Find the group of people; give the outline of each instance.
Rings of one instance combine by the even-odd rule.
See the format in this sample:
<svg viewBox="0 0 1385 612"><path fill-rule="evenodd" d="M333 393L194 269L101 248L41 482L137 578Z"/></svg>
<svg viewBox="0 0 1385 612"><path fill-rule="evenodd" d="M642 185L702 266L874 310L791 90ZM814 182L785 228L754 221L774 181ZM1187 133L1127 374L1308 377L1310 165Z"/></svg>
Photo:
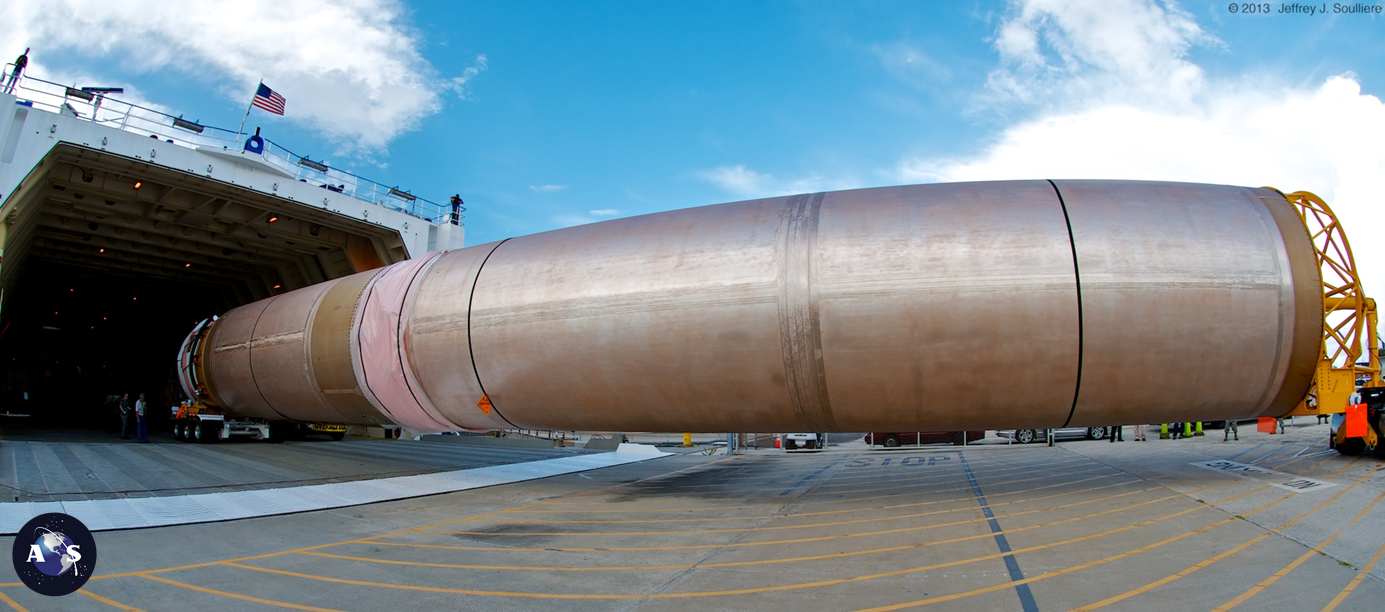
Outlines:
<svg viewBox="0 0 1385 612"><path fill-rule="evenodd" d="M1108 437L1111 442L1124 441L1123 434L1124 426L1113 426L1108 429ZM1146 441L1145 430L1145 425L1134 425L1134 435L1131 441Z"/></svg>
<svg viewBox="0 0 1385 612"><path fill-rule="evenodd" d="M1191 423L1180 423L1169 424L1167 435L1171 439L1181 439L1187 436L1187 432L1190 428ZM1224 440L1239 439L1237 421L1233 420L1228 420L1223 423L1224 433ZM1110 442L1124 441L1122 431L1124 426L1113 426L1108 429L1107 436ZM1146 441L1146 425L1135 425L1133 441ZM1279 433L1284 433L1283 419L1277 419L1276 427ZM1197 435L1202 435L1200 421L1197 426ZM1319 416L1319 423L1324 422L1323 417Z"/></svg>
<svg viewBox="0 0 1385 612"><path fill-rule="evenodd" d="M129 401L129 393L124 393L118 403L119 415L121 423L121 439L130 440L129 427L132 417L136 424L136 433L137 441L141 443L148 443L147 409L148 405L144 394L140 393L132 407Z"/></svg>

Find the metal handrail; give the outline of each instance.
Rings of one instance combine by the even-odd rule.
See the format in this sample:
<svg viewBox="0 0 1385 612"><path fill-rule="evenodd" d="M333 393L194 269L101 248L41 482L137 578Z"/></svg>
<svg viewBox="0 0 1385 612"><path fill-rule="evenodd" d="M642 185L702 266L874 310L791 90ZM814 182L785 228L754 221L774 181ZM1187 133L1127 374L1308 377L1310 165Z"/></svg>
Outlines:
<svg viewBox="0 0 1385 612"><path fill-rule="evenodd" d="M240 151L243 146L242 133L183 119L161 111L107 97L103 94L86 92L60 84L21 74L11 93L18 96L21 104L49 112L85 119L97 124L137 134L146 134L155 139L192 149L220 147L225 150ZM342 170L328 167L321 161L308 160L308 166L303 163L306 158L267 138L262 138L266 146L261 155L265 161L298 180L369 203L388 208L437 224L447 223L452 212L447 206ZM0 85L7 84L14 68L13 63L5 65Z"/></svg>

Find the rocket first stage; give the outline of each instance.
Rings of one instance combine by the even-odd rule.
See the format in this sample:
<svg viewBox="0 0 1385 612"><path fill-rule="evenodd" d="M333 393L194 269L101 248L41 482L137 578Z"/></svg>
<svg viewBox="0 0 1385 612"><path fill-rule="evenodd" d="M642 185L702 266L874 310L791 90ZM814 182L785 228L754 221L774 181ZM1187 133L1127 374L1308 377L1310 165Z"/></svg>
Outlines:
<svg viewBox="0 0 1385 612"><path fill-rule="evenodd" d="M717 432L978 430L1214 420L1284 415L1304 399L1319 357L1323 312L1320 276L1309 234L1286 198L1273 190L1214 185L1117 181L1015 181L887 187L772 198L665 212L562 229L426 256L260 300L197 326L179 354L184 390L245 417L337 424L396 424L418 432L512 428L615 431Z"/></svg>

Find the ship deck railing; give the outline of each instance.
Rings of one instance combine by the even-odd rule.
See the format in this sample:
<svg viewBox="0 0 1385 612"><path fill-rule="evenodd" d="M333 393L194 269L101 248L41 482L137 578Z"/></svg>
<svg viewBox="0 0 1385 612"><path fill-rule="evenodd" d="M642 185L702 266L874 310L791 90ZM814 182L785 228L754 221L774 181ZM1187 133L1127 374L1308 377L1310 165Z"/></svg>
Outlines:
<svg viewBox="0 0 1385 612"><path fill-rule="evenodd" d="M219 149L232 152L242 152L248 134L187 120L162 111L112 98L103 93L68 86L21 74L14 87L5 91L19 97L18 104L53 113L90 121L96 124L150 137L190 149ZM267 138L261 137L264 143L262 160L297 180L438 224L449 222L451 211L442 205L427 199L327 165L297 154ZM15 65L6 63L0 85L8 84Z"/></svg>

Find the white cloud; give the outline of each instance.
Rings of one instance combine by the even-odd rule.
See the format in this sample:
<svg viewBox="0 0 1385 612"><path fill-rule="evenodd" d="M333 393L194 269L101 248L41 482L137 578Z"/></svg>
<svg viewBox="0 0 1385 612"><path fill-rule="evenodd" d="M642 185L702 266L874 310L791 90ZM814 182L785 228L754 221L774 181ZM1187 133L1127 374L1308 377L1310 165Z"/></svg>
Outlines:
<svg viewBox="0 0 1385 612"><path fill-rule="evenodd" d="M549 184L545 185L541 185L537 186L533 185L529 186L531 190L537 193L551 193L561 191L567 188L567 185L556 185Z"/></svg>
<svg viewBox="0 0 1385 612"><path fill-rule="evenodd" d="M818 175L787 179L783 179L747 168L743 165L721 166L721 167L698 173L699 177L736 196L750 198L798 194L845 188L852 185L844 179L829 181Z"/></svg>
<svg viewBox="0 0 1385 612"><path fill-rule="evenodd" d="M618 215L620 211L616 209L601 209L599 210L594 210L588 211L588 215L589 214L595 217L601 217L614 216Z"/></svg>
<svg viewBox="0 0 1385 612"><path fill-rule="evenodd" d="M1010 14L1001 22L993 42L1003 64L989 74L989 88L999 96L1024 102L1089 100L1095 98L1114 103L1153 99L1187 101L1203 87L1204 71L1184 58L1191 46L1220 44L1172 2L1160 3L1153 0L1026 0L1012 3Z"/></svg>
<svg viewBox="0 0 1385 612"><path fill-rule="evenodd" d="M894 173L900 181L915 182L1056 178L1146 179L1278 187L1284 191L1308 190L1322 196L1339 216L1348 234L1368 295L1385 297L1385 245L1369 233L1385 224L1385 211L1378 203L1379 182L1385 174L1385 106L1374 96L1362 95L1354 74L1335 76L1309 89L1282 82L1207 83L1200 68L1185 59L1186 50L1209 39L1186 14L1145 1L1064 3L1036 0L1018 4L1013 16L1000 25L995 44L1004 66L993 73L992 86L1008 77L1016 96L1063 90L1082 93L1031 105L1038 116L1007 127L975 156L902 159ZM1040 39L1060 56L1056 64L1041 51Z"/></svg>
<svg viewBox="0 0 1385 612"><path fill-rule="evenodd" d="M142 71L171 71L224 83L217 94L247 103L260 79L287 98L287 120L308 123L346 151L360 153L384 147L398 135L417 128L422 119L442 109L444 90L465 97L465 86L487 66L483 55L460 76L445 79L419 54L420 35L405 23L405 10L396 0L360 0L332 3L303 0L214 0L174 3L151 0L53 0L45 2L9 2L0 12L0 39L33 46L35 76L41 76L45 51L60 48L119 61L123 66Z"/></svg>

